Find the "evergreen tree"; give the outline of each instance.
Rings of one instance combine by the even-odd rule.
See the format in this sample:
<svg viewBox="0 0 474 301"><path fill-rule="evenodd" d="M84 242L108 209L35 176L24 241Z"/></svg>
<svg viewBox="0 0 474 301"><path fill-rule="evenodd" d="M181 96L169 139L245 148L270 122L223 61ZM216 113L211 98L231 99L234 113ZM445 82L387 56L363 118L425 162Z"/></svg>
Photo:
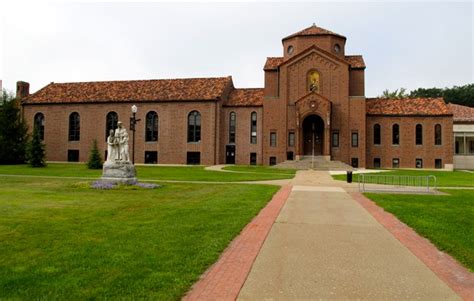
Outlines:
<svg viewBox="0 0 474 301"><path fill-rule="evenodd" d="M90 151L89 159L87 165L89 169L101 169L103 165L103 162L98 148L97 141L95 138L93 141L92 147Z"/></svg>
<svg viewBox="0 0 474 301"><path fill-rule="evenodd" d="M44 144L41 139L39 131L36 127L33 132L32 140L28 143L27 148L27 155L28 163L33 167L43 167L46 165L45 162L45 148Z"/></svg>
<svg viewBox="0 0 474 301"><path fill-rule="evenodd" d="M25 162L25 151L27 140L27 128L21 117L18 100L15 99L11 94L4 90L2 94L0 90L0 164L20 164Z"/></svg>

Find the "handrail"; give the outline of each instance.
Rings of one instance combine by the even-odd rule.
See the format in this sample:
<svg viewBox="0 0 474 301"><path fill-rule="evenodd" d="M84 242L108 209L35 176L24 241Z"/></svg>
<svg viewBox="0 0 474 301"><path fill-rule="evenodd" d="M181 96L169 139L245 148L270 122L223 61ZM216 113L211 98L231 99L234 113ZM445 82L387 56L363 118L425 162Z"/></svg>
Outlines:
<svg viewBox="0 0 474 301"><path fill-rule="evenodd" d="M398 192L396 191L413 192L434 192L437 188L437 178L433 175L423 176L401 175L382 175L366 174L360 173L358 176L358 187L360 192L373 191L391 191Z"/></svg>

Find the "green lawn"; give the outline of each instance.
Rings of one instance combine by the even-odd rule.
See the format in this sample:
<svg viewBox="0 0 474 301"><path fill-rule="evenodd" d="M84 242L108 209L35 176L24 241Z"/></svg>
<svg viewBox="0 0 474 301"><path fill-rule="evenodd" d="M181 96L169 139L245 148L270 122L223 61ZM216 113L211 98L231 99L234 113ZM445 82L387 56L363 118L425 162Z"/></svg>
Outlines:
<svg viewBox="0 0 474 301"><path fill-rule="evenodd" d="M208 267L214 262L229 243L272 197L279 187L266 185L229 184L223 190L220 185L182 184L168 184L156 189L139 189L95 190L88 187L89 183L83 180L63 179L0 177L0 299L18 298L26 300L41 299L94 299L98 298L153 299L179 299Z"/></svg>
<svg viewBox="0 0 474 301"><path fill-rule="evenodd" d="M474 190L444 190L451 195L409 195L381 194L365 193L367 197L373 200L387 211L395 215L400 220L411 227L418 233L427 238L437 246L437 248L450 254L472 271L474 270Z"/></svg>
<svg viewBox="0 0 474 301"><path fill-rule="evenodd" d="M254 173L273 174L282 174L295 175L296 171L295 169L282 169L274 168L266 166L258 165L230 165L232 166L227 166L222 169L226 170L244 172Z"/></svg>
<svg viewBox="0 0 474 301"><path fill-rule="evenodd" d="M370 175L400 175L421 176L425 176L432 175L436 176L437 180L437 187L474 187L474 173L467 172L461 171L440 171L418 170L398 170L392 170L387 172L373 173ZM346 175L333 175L333 179L346 181ZM353 181L356 182L358 181L358 176L356 173L353 177Z"/></svg>
<svg viewBox="0 0 474 301"><path fill-rule="evenodd" d="M137 175L140 180L171 180L194 181L209 181L224 182L247 181L285 179L292 178L295 174L283 173L232 173L217 171L211 171L205 170L203 166L137 166ZM102 170L90 170L83 164L52 163L43 168L33 168L26 165L0 165L0 174L17 175L59 176L64 177L88 177L97 178L101 176Z"/></svg>

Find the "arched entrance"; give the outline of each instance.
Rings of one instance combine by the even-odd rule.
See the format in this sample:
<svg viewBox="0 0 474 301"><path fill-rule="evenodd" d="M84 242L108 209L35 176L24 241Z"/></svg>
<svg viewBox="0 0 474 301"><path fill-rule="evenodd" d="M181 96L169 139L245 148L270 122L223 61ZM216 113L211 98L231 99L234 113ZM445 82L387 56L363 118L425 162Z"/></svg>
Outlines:
<svg viewBox="0 0 474 301"><path fill-rule="evenodd" d="M324 135L324 122L322 118L317 115L309 115L304 119L302 125L303 135L303 151L304 155L323 155L324 145L323 147Z"/></svg>

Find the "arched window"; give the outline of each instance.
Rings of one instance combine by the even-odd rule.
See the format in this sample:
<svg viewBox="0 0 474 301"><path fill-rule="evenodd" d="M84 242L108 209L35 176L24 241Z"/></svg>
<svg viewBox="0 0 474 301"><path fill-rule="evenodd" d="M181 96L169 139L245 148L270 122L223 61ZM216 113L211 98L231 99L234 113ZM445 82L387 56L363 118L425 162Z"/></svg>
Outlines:
<svg viewBox="0 0 474 301"><path fill-rule="evenodd" d="M40 139L43 140L44 140L44 125L45 121L44 114L42 113L36 113L34 117L34 130L39 132Z"/></svg>
<svg viewBox="0 0 474 301"><path fill-rule="evenodd" d="M69 141L79 141L80 139L80 115L76 112L74 112L70 114L69 119Z"/></svg>
<svg viewBox="0 0 474 301"><path fill-rule="evenodd" d="M229 116L229 143L235 143L236 135L236 114L235 112L231 112Z"/></svg>
<svg viewBox="0 0 474 301"><path fill-rule="evenodd" d="M201 138L201 114L197 111L193 111L189 113L188 118L188 142L200 142Z"/></svg>
<svg viewBox="0 0 474 301"><path fill-rule="evenodd" d="M151 111L147 113L146 118L145 137L145 141L157 141L158 139L158 115L155 111Z"/></svg>
<svg viewBox="0 0 474 301"><path fill-rule="evenodd" d="M308 91L317 92L321 91L320 90L320 76L319 72L315 70L311 70L310 72L309 70L307 77L307 81Z"/></svg>
<svg viewBox="0 0 474 301"><path fill-rule="evenodd" d="M440 124L436 124L435 127L435 132L434 130L435 136L435 145L442 145L442 129Z"/></svg>
<svg viewBox="0 0 474 301"><path fill-rule="evenodd" d="M251 115L251 121L250 128L251 126L250 137L250 143L252 144L256 144L257 142L257 114L256 112L252 112Z"/></svg>
<svg viewBox="0 0 474 301"><path fill-rule="evenodd" d="M392 144L395 145L399 145L400 143L400 131L399 126L398 124L394 124L392 127Z"/></svg>
<svg viewBox="0 0 474 301"><path fill-rule="evenodd" d="M113 129L115 130L117 127L118 118L118 114L117 113L112 111L113 112L109 112L106 116L106 125L105 134L105 138L106 140L109 135L110 130Z"/></svg>
<svg viewBox="0 0 474 301"><path fill-rule="evenodd" d="M374 127L373 132L374 130L374 145L380 145L381 143L381 126L379 124L375 124Z"/></svg>
<svg viewBox="0 0 474 301"><path fill-rule="evenodd" d="M423 128L421 124L417 124L416 127L415 132L416 130L416 145L422 145L423 143Z"/></svg>

